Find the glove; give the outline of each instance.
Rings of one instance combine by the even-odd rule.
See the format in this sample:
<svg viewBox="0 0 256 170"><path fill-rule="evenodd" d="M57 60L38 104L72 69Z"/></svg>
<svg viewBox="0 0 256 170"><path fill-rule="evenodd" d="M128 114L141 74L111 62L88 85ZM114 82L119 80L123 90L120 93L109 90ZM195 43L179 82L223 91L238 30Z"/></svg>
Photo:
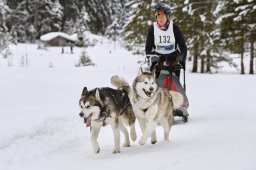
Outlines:
<svg viewBox="0 0 256 170"><path fill-rule="evenodd" d="M176 61L180 62L184 62L183 59L183 54L179 54L181 55L177 56Z"/></svg>
<svg viewBox="0 0 256 170"><path fill-rule="evenodd" d="M181 69L182 67L183 66L179 63L175 64L170 68L174 71L177 71Z"/></svg>
<svg viewBox="0 0 256 170"><path fill-rule="evenodd" d="M183 54L180 54L176 59L176 62L177 60L185 71L185 65L186 63L183 58Z"/></svg>
<svg viewBox="0 0 256 170"><path fill-rule="evenodd" d="M184 70L186 70L186 62L181 62L183 61L179 62Z"/></svg>

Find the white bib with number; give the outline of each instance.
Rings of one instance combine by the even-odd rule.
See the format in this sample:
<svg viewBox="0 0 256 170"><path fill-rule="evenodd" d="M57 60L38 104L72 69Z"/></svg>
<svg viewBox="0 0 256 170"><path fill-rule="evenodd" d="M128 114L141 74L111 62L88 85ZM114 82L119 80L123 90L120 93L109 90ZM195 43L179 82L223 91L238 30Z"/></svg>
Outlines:
<svg viewBox="0 0 256 170"><path fill-rule="evenodd" d="M154 22L154 42L156 47L155 51L158 53L163 54L169 54L175 51L175 38L173 30L173 23L171 20L168 29L165 31L164 31L159 28L158 27L156 22Z"/></svg>

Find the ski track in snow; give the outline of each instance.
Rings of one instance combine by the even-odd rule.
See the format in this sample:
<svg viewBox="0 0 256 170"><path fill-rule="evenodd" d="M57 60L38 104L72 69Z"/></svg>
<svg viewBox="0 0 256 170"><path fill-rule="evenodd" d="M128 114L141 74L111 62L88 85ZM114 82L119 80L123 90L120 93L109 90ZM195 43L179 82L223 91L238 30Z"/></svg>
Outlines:
<svg viewBox="0 0 256 170"><path fill-rule="evenodd" d="M81 122L75 120L68 117L54 117L56 118L51 118L45 121L41 126L35 127L28 131L19 132L13 135L13 137L6 139L0 143L0 159L2 162L10 164L33 160L38 158L57 153L71 151L76 147L83 145L83 143L87 138L86 133L78 133L78 129L82 128L81 130L85 131L85 128L81 126Z"/></svg>

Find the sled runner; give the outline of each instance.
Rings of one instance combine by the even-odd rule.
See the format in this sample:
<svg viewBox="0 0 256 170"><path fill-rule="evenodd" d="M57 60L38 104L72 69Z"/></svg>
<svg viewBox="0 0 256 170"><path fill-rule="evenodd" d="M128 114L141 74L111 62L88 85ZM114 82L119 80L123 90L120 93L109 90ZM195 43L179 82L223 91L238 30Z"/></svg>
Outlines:
<svg viewBox="0 0 256 170"><path fill-rule="evenodd" d="M156 76L157 78L157 82L159 85L172 91L176 91L182 94L184 98L184 102L181 108L175 110L173 114L176 116L182 117L184 122L187 122L189 114L188 115L187 109L189 105L188 99L186 95L185 73L185 68L181 66L182 65L175 61L171 62L160 60L161 56L153 54L149 55L146 55L146 59L145 60L146 66L144 66L145 71L152 71L152 69L157 68ZM181 84L179 78L176 72L181 70L182 69L183 71L183 87Z"/></svg>

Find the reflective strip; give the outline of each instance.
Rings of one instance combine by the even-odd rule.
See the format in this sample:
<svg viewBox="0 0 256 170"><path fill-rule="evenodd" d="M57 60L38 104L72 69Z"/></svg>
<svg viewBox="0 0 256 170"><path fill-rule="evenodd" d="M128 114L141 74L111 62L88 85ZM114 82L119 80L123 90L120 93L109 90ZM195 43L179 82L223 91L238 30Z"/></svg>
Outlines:
<svg viewBox="0 0 256 170"><path fill-rule="evenodd" d="M157 45L156 48L157 51L172 51L174 49L174 45L163 46Z"/></svg>

